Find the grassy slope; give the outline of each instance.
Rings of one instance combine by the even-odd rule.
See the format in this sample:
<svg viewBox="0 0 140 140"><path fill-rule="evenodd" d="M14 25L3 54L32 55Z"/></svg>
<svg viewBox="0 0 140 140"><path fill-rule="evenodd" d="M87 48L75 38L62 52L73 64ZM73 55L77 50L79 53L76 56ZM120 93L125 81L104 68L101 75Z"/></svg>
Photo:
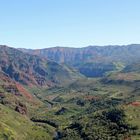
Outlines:
<svg viewBox="0 0 140 140"><path fill-rule="evenodd" d="M136 135L132 137L134 140L140 140L140 121L139 122L140 118L140 106L127 105L129 106L125 106L125 110L127 114L128 119L131 124L138 126L139 130L138 133L139 135Z"/></svg>
<svg viewBox="0 0 140 140"><path fill-rule="evenodd" d="M23 89L21 90L16 87L16 83L8 78L1 74L0 77L0 140L30 140L28 139L35 140L41 140L48 139L46 140L52 139L51 133L53 136L54 130L49 126L45 126L45 128L42 127L38 124L33 123L29 118L39 108L43 106L43 103L34 97L27 91L25 92ZM27 110L24 115L22 115L18 112L14 111L17 106L22 107L23 104ZM8 90L9 86L12 90L9 92ZM3 87L6 86L5 88ZM29 95L31 96L26 96Z"/></svg>
<svg viewBox="0 0 140 140"><path fill-rule="evenodd" d="M47 130L46 130L41 127L37 126L33 123L25 116L23 116L16 112L11 110L7 107L4 106L0 104L0 114L1 118L0 125L0 139L3 140L30 140L28 139L37 140L42 140L47 139L47 140L51 139L50 135L49 135Z"/></svg>
<svg viewBox="0 0 140 140"><path fill-rule="evenodd" d="M132 137L133 140L140 140L140 122L139 124L140 117L139 112L140 114L140 88L139 90L140 84L140 77L139 68L137 64L134 68L134 65L131 65L131 68L130 65L127 69L127 66L124 70L124 73L116 73L111 75L106 79L111 86L113 85L114 86L119 88L117 89L121 89L121 87L123 87L121 96L113 94L113 96L118 98L123 97L124 99L128 99L128 100L130 103L126 105L123 105L125 111L127 115L128 120L130 124L138 126L138 134L133 136ZM135 69L136 71L133 70ZM110 83L112 82L113 84Z"/></svg>

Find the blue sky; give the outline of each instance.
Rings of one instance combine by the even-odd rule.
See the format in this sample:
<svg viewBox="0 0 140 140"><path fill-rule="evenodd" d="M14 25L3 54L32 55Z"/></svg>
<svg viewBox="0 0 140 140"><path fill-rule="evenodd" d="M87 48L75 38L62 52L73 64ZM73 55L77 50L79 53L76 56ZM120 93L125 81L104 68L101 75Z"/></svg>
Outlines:
<svg viewBox="0 0 140 140"><path fill-rule="evenodd" d="M44 48L57 46L84 47L90 45L104 45L123 44L140 43L140 0L0 0L0 44L5 44L13 47L20 48L18 47L27 48Z"/></svg>

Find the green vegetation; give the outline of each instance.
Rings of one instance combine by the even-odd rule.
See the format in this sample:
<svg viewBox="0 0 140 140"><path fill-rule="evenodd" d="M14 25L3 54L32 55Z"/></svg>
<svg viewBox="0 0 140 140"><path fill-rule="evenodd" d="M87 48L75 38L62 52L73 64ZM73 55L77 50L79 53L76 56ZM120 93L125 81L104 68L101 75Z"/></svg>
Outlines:
<svg viewBox="0 0 140 140"><path fill-rule="evenodd" d="M84 79L75 82L66 87L61 87L49 89L44 90L44 93L41 93L42 97L41 101L48 100L52 104L46 112L47 116L45 113L37 112L33 119L37 122L45 120L47 124L53 125L57 129L60 139L87 139L91 140L98 139L113 139L120 140L124 138L130 138L134 139L139 137L140 131L138 123L139 117L139 106L134 106L130 104L134 102L140 97L139 93L136 89L136 84L131 83L131 84L126 83L122 84L114 84L114 82L102 83L102 79ZM130 114L138 114L134 117L130 118ZM130 112L127 106L134 108ZM115 118L117 122L112 121L110 117L113 116L113 120ZM135 96L131 95L135 94Z"/></svg>
<svg viewBox="0 0 140 140"><path fill-rule="evenodd" d="M49 134L51 130L44 129L43 127L37 126L32 122L25 116L20 115L20 114L13 111L7 107L4 106L0 104L0 114L1 118L0 125L0 139L3 140L27 140L31 139L36 140L45 140L43 139L51 140L51 138L50 134Z"/></svg>
<svg viewBox="0 0 140 140"><path fill-rule="evenodd" d="M115 56L109 61L109 57L106 58L105 64L102 58L101 61L93 63L92 61L78 62L70 65L66 64L58 64L52 61L47 61L38 56L26 54L18 50L2 46L1 48L0 57L4 58L6 54L6 59L0 59L0 110L0 140L76 140L130 140L128 139L138 140L140 136L140 91L140 74L139 69L140 69L138 61L132 64L132 63L122 59L112 62L117 59L115 51L111 51ZM86 76L90 75L88 78L78 73L79 68L84 71ZM92 57L89 53L85 59L88 60ZM76 69L70 66L72 65L78 69ZM94 76L91 78L92 73Z"/></svg>
<svg viewBox="0 0 140 140"><path fill-rule="evenodd" d="M129 138L131 134L135 133L137 131L137 127L133 127L126 122L125 114L123 110L115 108L112 109L107 111L103 111L102 113L96 113L88 115L81 117L74 123L73 123L62 132L62 139L68 139L76 137L78 137L78 139L97 140L113 140L111 139L121 140L124 138Z"/></svg>

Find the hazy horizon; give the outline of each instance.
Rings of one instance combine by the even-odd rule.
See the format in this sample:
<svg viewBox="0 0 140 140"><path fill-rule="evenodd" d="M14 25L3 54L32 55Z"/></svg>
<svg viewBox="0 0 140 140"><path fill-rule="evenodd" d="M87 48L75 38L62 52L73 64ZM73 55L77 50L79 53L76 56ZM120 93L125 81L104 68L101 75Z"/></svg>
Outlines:
<svg viewBox="0 0 140 140"><path fill-rule="evenodd" d="M58 46L48 47L40 48L42 47L38 48L32 48L20 47L16 48L16 47L5 44L0 44L0 46L5 46L17 49L27 49L31 50L29 49L34 50L45 49L49 48L47 49L52 48L72 48L77 49L89 47L102 47L115 46L123 46L121 47L132 45L140 45L140 44L132 43L130 44L121 44L117 45L119 44L109 45L87 45L82 47L78 47L64 46Z"/></svg>

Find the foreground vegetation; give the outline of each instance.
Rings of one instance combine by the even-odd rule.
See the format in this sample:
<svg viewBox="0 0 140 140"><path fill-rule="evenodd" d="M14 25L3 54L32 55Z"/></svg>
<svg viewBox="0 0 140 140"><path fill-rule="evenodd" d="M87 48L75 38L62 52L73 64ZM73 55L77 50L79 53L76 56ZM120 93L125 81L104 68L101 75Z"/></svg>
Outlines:
<svg viewBox="0 0 140 140"><path fill-rule="evenodd" d="M84 64L79 64L81 69L86 66L86 70L82 71L85 73L94 71L96 75L92 75L94 78L89 77L91 73L86 77L78 73L75 69L68 66L55 63L51 61L46 62L45 60L37 56L31 56L11 48L2 47L1 57L4 58L7 54L7 59L0 60L0 119L0 140L76 140L132 140L139 140L140 138L140 94L140 70L139 63L129 63L115 62L111 64L107 64L100 63L102 66L90 63ZM17 59L13 56L17 53ZM21 63L19 63L19 59L21 59ZM41 74L45 74L45 80L43 75ZM31 61L35 62L33 65ZM25 62L27 66L24 66Z"/></svg>
<svg viewBox="0 0 140 140"><path fill-rule="evenodd" d="M135 90L139 87L138 81L136 85L134 83L134 79L129 80L129 82L124 80L120 85L118 80L115 81L115 77L113 77L114 81L110 81L111 77L109 75L108 80L110 82L104 83L104 79L88 79L80 80L66 87L61 87L45 90L38 89L36 93L34 89L32 89L37 98L38 98L48 106L48 109L40 111L34 115L33 114L32 120L37 123L38 122L44 124L48 124L52 126L56 129L58 138L66 140L73 139L96 140L107 139L113 140L134 139L139 139L140 134L139 113L139 109L140 105L139 98L140 100L139 90Z"/></svg>

